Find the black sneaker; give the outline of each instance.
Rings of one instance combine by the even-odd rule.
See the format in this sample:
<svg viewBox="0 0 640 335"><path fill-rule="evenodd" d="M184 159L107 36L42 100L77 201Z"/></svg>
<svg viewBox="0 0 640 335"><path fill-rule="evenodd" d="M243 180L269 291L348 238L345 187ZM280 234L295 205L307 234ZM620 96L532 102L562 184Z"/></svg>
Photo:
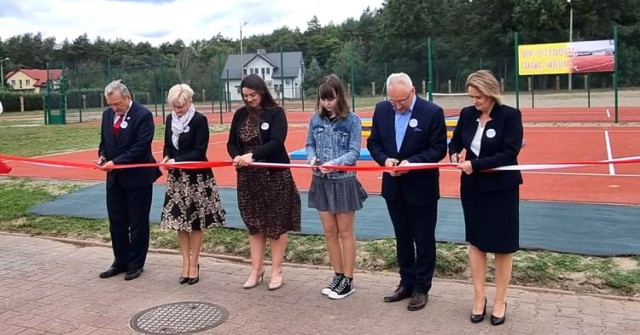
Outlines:
<svg viewBox="0 0 640 335"><path fill-rule="evenodd" d="M350 279L346 277L342 277L342 278L338 286L332 291L327 295L331 299L342 299L346 297L355 292L355 288L352 283Z"/></svg>
<svg viewBox="0 0 640 335"><path fill-rule="evenodd" d="M326 287L322 289L322 294L324 295L328 295L340 284L341 280L344 276L345 275L339 274L335 274L333 278L331 283Z"/></svg>

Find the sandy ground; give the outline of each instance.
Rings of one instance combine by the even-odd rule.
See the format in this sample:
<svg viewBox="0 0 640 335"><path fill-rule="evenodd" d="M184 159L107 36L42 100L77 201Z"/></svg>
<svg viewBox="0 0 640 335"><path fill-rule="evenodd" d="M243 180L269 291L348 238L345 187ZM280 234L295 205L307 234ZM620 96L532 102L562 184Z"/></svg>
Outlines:
<svg viewBox="0 0 640 335"><path fill-rule="evenodd" d="M583 90L576 90L572 92L554 93L545 93L533 92L533 97L531 92L520 92L519 97L520 108L532 108L532 99L535 108L564 108L589 107L589 97L587 91ZM470 100L466 95L450 96L436 96L434 98L434 102L446 109L451 108L461 108L470 104ZM640 89L634 89L630 90L622 90L618 92L618 107L636 107L640 108ZM613 91L597 91L590 94L591 107L613 107L615 104L615 95ZM509 105L516 106L516 97L514 93L508 93L504 95L504 102Z"/></svg>

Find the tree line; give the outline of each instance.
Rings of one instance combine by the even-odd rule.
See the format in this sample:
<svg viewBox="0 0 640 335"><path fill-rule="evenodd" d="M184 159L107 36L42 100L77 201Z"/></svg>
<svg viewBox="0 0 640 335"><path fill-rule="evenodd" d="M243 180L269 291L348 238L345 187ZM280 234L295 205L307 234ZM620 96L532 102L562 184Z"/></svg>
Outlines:
<svg viewBox="0 0 640 335"><path fill-rule="evenodd" d="M318 79L329 73L336 73L347 83L354 82L356 94L379 94L388 73L400 71L407 72L419 86L420 82L427 79L429 54L427 39L431 39L431 57L435 92L445 92L452 84L454 92L464 91L464 80L470 72L486 67L505 80L507 89L514 87L514 38L517 31L521 45L569 41L570 11L573 10L573 41L612 39L614 25L618 30L618 63L620 86L640 86L640 10L640 0L385 0L380 9L363 9L359 17L336 23L321 24L315 16L310 19L304 32L284 26L269 33L247 37L242 41L245 53L253 53L258 49L265 49L269 52L288 51L302 51L305 63L305 90L312 94ZM92 42L85 33L72 40L56 41L55 37L47 37L39 33L29 33L0 40L0 57L11 57L4 64L5 72L21 68L64 67L68 89L101 89L108 79L121 78L132 85L134 91L156 92L179 82L188 82L199 95L203 88L215 99L221 83L217 72L229 53L239 53L239 41L220 35L187 43L180 39L154 46L147 42L136 43L120 39L112 41L99 38ZM612 87L612 74L596 74L590 81L591 87ZM533 81L537 89L552 88L555 83L550 76L536 76ZM573 87L582 87L583 76L573 76ZM372 82L376 83L372 93ZM526 78L520 78L523 85Z"/></svg>

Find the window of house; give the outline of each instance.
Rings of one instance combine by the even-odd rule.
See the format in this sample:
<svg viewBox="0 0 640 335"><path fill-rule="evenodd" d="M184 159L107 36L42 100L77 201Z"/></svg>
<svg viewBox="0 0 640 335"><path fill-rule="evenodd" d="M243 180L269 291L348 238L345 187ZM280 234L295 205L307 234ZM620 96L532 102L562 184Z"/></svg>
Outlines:
<svg viewBox="0 0 640 335"><path fill-rule="evenodd" d="M19 83L19 88L22 88L22 81L20 78Z"/></svg>
<svg viewBox="0 0 640 335"><path fill-rule="evenodd" d="M261 74L264 75L265 75L266 71L266 69L265 68L261 68Z"/></svg>
<svg viewBox="0 0 640 335"><path fill-rule="evenodd" d="M270 74L271 70L270 72L271 69L270 68L266 68L266 73L269 74Z"/></svg>
<svg viewBox="0 0 640 335"><path fill-rule="evenodd" d="M245 67L243 70L243 74L246 75L247 75L247 70Z"/></svg>
<svg viewBox="0 0 640 335"><path fill-rule="evenodd" d="M11 80L11 86L14 87L15 87L16 83L15 84L15 80Z"/></svg>
<svg viewBox="0 0 640 335"><path fill-rule="evenodd" d="M241 94L240 86L238 85L236 85L235 88L238 94Z"/></svg>
<svg viewBox="0 0 640 335"><path fill-rule="evenodd" d="M30 80L26 80L26 86L30 86L31 84L30 85Z"/></svg>

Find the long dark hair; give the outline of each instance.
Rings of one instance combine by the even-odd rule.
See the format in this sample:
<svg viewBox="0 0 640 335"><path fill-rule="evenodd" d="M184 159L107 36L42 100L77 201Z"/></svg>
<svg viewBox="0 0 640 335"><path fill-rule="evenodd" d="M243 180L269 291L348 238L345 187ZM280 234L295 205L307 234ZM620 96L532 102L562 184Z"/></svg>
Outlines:
<svg viewBox="0 0 640 335"><path fill-rule="evenodd" d="M256 122L259 123L260 119L260 112L263 110L267 110L272 109L278 106L277 102L273 98L266 84L262 78L256 74L250 74L242 79L240 86L240 90L242 95L242 89L246 87L247 88L253 90L258 93L261 97L260 108L255 109L250 106L248 106L243 95L243 100L251 118Z"/></svg>
<svg viewBox="0 0 640 335"><path fill-rule="evenodd" d="M271 109L277 107L278 103L274 99L271 94L266 84L262 78L256 74L250 74L242 79L240 86L240 90L242 95L242 89L246 87L247 88L255 91L261 95L261 109ZM245 104L246 107L246 101Z"/></svg>
<svg viewBox="0 0 640 335"><path fill-rule="evenodd" d="M316 110L319 115L328 117L330 113L321 105L321 99L337 99L337 109L336 113L338 117L343 119L347 117L349 113L350 107L347 101L344 86L342 82L337 75L331 74L321 79L318 89L318 93L316 105Z"/></svg>

